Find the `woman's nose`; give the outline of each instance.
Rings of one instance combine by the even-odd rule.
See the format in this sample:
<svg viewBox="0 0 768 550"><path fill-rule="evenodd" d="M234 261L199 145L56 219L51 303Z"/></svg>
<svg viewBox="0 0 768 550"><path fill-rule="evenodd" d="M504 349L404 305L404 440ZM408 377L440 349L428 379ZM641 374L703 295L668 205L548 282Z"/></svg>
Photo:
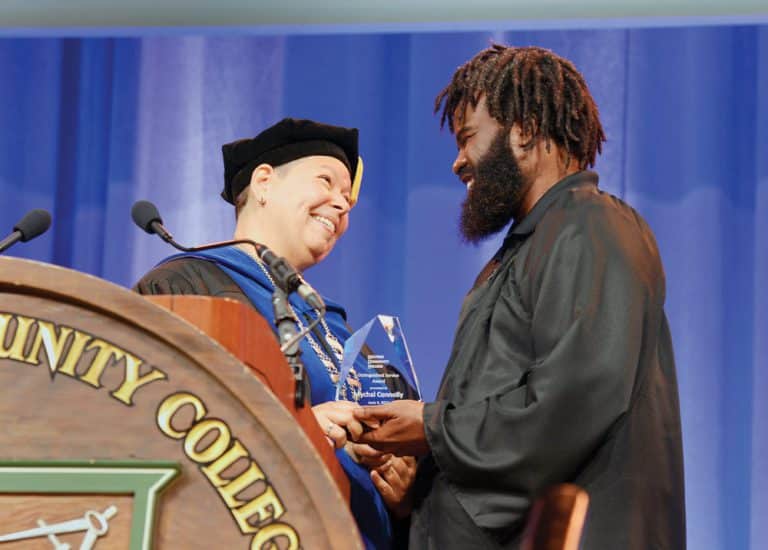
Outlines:
<svg viewBox="0 0 768 550"><path fill-rule="evenodd" d="M350 205L348 199L340 192L335 192L333 195L333 199L331 204L333 208L337 209L339 211L343 214L347 213L350 209Z"/></svg>

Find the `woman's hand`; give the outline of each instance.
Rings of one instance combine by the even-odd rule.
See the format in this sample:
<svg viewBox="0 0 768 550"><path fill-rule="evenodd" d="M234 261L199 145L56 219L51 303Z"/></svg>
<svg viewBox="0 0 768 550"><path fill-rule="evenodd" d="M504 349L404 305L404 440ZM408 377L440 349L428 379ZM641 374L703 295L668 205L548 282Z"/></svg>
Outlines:
<svg viewBox="0 0 768 550"><path fill-rule="evenodd" d="M386 505L397 518L403 518L410 514L412 505L410 490L415 478L417 467L415 458L410 456L400 457L390 455L389 460L371 471L371 477L374 485L380 493Z"/></svg>
<svg viewBox="0 0 768 550"><path fill-rule="evenodd" d="M348 401L330 401L313 406L312 410L320 427L325 434L332 446L338 449L344 447L349 435L353 440L358 438L363 433L363 426L354 416L353 411L361 407L354 402Z"/></svg>
<svg viewBox="0 0 768 550"><path fill-rule="evenodd" d="M377 468L388 462L393 455L390 453L386 453L377 450L370 446L370 445L348 441L345 447L347 451L357 463L362 464L370 470Z"/></svg>

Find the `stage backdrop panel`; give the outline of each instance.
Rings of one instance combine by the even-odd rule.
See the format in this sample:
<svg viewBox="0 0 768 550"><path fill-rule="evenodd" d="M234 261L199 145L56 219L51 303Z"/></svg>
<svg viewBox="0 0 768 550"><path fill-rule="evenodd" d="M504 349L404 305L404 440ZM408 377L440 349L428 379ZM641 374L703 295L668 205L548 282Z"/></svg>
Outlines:
<svg viewBox="0 0 768 550"><path fill-rule="evenodd" d="M359 127L366 170L360 202L351 215L351 229L326 262L306 274L316 287L348 307L352 324L358 326L377 312L400 314L427 397L433 397L445 364L460 303L478 271L502 240L500 236L476 247L461 244L456 222L465 187L449 172L456 145L432 113L433 100L457 66L492 41L546 46L573 60L591 85L609 138L597 167L603 188L629 201L649 222L657 235L667 273L668 307L679 370L686 463L689 547L695 549L765 548L768 544L768 473L768 429L764 420L768 412L768 291L768 105L768 26L746 25L691 28L296 35L165 36L109 38L2 38L0 47L0 229L7 232L26 209L43 206L54 213L53 230L36 241L15 247L13 254L72 267L127 286L172 250L134 227L128 214L133 201L144 197L157 203L169 228L180 241L190 244L226 238L233 228L233 210L217 197L222 183L221 143L252 135L284 116L310 117Z"/></svg>

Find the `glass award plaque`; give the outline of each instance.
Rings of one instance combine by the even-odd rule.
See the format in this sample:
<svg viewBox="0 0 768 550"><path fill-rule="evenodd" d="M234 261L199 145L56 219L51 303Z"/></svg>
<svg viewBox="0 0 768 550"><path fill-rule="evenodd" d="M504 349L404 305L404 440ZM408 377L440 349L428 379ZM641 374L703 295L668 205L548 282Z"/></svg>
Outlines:
<svg viewBox="0 0 768 550"><path fill-rule="evenodd" d="M366 372L357 372L363 387L360 402L367 405L383 404L394 400L412 398L421 399L420 387L403 331L398 317L387 315L376 315L347 339L344 346L344 352L339 381L336 388L336 396L338 400L342 385L358 356L363 352L367 365Z"/></svg>

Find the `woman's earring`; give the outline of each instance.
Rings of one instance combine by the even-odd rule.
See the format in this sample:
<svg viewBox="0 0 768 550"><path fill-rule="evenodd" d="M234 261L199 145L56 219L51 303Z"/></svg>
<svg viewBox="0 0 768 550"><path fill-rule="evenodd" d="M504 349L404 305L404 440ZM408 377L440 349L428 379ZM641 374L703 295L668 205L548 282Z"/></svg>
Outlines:
<svg viewBox="0 0 768 550"><path fill-rule="evenodd" d="M261 207L264 207L266 204L266 199L262 196L261 196L256 200L257 204Z"/></svg>

